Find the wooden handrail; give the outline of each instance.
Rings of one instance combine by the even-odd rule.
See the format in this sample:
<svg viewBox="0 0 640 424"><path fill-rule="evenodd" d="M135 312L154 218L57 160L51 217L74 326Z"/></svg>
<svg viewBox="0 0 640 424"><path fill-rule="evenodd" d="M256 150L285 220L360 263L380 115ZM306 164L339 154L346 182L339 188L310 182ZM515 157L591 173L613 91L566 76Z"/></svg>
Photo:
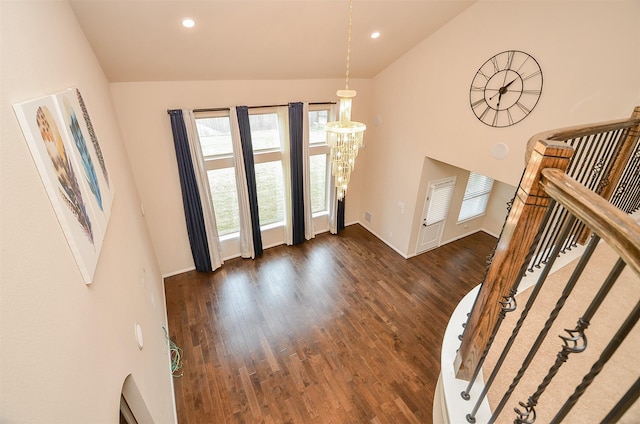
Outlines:
<svg viewBox="0 0 640 424"><path fill-rule="evenodd" d="M640 225L629 216L612 205L607 201L565 174L564 170L554 169L545 169L541 171L542 177L540 183L546 193L558 202L573 215L583 222L611 246L622 259L640 276Z"/></svg>
<svg viewBox="0 0 640 424"><path fill-rule="evenodd" d="M605 132L634 128L635 127L640 127L640 106L636 106L630 118L600 122L588 125L581 125L546 131L536 134L528 140L525 156L525 163L527 163L537 141L542 140L564 141Z"/></svg>
<svg viewBox="0 0 640 424"><path fill-rule="evenodd" d="M637 106L630 118L572 127L540 133L532 137L527 144L526 167L493 257L464 330L462 342L454 363L457 378L470 380L485 350L491 343L492 331L495 327L501 310L500 302L509 297L514 284L517 284L518 275L524 263L528 261L528 255L542 221L544 213L551 199L542 184L542 170L555 167L559 173L566 173L574 150L566 141L582 137L620 130L627 130L626 138L616 148L613 161L606 171L610 173L607 183L610 185L600 194L605 197L593 204L601 205L607 203L638 140L640 133L640 106ZM638 260L638 240L630 237L631 246L624 246L630 256ZM559 193L563 192L551 179L546 179L549 188ZM606 208L608 215L619 217L622 212L610 213L611 205ZM590 192L587 198L599 197L597 193ZM627 219L622 218L621 225L630 225ZM589 236L586 231L579 235L583 238Z"/></svg>
<svg viewBox="0 0 640 424"><path fill-rule="evenodd" d="M611 160L606 162L608 167L598 172L602 175L602 180L594 189L603 199L611 200L613 196L627 164L633 153L640 135L640 106L635 108L631 116L626 119L615 120L586 125L576 126L542 132L531 138L528 143L526 155L527 161L530 154L529 150L536 139L544 139L565 142L580 139L587 139L593 136L624 130L626 135L622 142L616 143L614 148L610 155ZM589 239L591 232L585 226L574 240L574 243L582 245ZM575 169L579 167L578 163L570 166ZM577 157L583 156L576 152Z"/></svg>

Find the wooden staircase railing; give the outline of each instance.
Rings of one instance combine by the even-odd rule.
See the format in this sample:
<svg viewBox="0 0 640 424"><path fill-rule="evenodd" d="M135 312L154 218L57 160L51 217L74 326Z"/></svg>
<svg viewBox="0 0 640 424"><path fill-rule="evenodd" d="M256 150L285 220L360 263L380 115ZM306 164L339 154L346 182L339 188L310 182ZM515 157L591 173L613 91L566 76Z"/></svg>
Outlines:
<svg viewBox="0 0 640 424"><path fill-rule="evenodd" d="M611 245L624 263L631 267L640 275L640 228L624 211L611 204L620 189L621 181L627 181L626 189L640 185L640 156L638 142L640 123L640 106L629 119L542 133L532 138L528 147L526 168L515 196L495 251L466 324L461 343L454 365L457 378L470 381L469 386L461 395L467 398L505 314L516 309L515 295L520 281L531 265L532 257L542 251L553 260L560 252L563 243L583 243L589 239L602 239ZM552 243L540 248L541 241L551 233ZM599 165L597 175L587 175L594 163ZM520 422L530 422L530 412L524 411ZM524 310L517 326L526 318L528 304ZM466 418L473 423L475 408ZM493 374L486 383L491 386ZM529 302L536 301L532 293ZM479 402L487 393L483 390ZM597 160L590 159L588 155L595 156ZM498 415L503 405L498 405ZM631 202L640 205L640 200Z"/></svg>
<svg viewBox="0 0 640 424"><path fill-rule="evenodd" d="M530 140L528 148L537 140L560 141L572 147L575 151L566 171L569 176L626 212L631 213L640 208L640 184L637 184L640 170L640 147L637 142L639 133L640 111L639 106L629 119L612 121L591 125L575 127L538 134ZM558 230L567 218L567 212L558 205L554 209L535 249L529 264L528 271L531 272L544 266L547 262L553 246L558 243ZM578 245L583 245L588 239L591 233L585 228L584 224L578 221L574 225L565 245L559 250L562 254Z"/></svg>

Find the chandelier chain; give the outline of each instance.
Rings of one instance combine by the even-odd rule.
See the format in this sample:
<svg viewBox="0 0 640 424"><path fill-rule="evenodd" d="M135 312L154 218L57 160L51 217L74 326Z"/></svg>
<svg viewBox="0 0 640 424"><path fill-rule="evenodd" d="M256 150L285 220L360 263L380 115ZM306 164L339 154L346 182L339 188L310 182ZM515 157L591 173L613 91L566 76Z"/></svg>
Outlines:
<svg viewBox="0 0 640 424"><path fill-rule="evenodd" d="M363 144L363 136L366 126L359 122L351 121L351 112L352 100L356 94L355 90L349 90L350 52L351 52L353 0L349 0L349 13L346 67L346 90L338 90L337 94L340 99L339 114L339 121L327 122L325 126L328 144L330 149L329 158L331 165L331 172L335 181L336 198L340 200L344 198L358 152Z"/></svg>
<svg viewBox="0 0 640 424"><path fill-rule="evenodd" d="M349 85L350 58L351 43L352 21L352 8L353 0L349 0L349 12L348 35L347 52L346 63L346 82L345 89L348 89Z"/></svg>

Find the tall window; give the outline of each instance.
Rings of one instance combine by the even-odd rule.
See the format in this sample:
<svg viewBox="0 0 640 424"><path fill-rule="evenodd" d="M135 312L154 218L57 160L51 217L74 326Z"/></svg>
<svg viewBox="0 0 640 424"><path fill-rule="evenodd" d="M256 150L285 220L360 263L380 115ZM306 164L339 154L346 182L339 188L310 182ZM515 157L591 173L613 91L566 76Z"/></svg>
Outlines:
<svg viewBox="0 0 640 424"><path fill-rule="evenodd" d="M259 110L255 112L251 111L249 116L254 157L260 223L261 227L284 222L284 183L282 157L282 130L278 113L273 113Z"/></svg>
<svg viewBox="0 0 640 424"><path fill-rule="evenodd" d="M325 125L329 120L330 110L325 105L321 108L317 106L310 106L309 115L309 136L310 176L312 214L326 213L328 210L328 195L329 179L330 175L328 161L329 146L327 146Z"/></svg>
<svg viewBox="0 0 640 424"><path fill-rule="evenodd" d="M239 232L239 213L233 157L233 153L228 112L222 113L210 113L208 117L195 119L197 126L209 182L219 236L222 237Z"/></svg>
<svg viewBox="0 0 640 424"><path fill-rule="evenodd" d="M250 109L249 116L254 158L260 226L264 228L283 224L285 219L285 192L289 184L285 181L283 167L283 148L288 132L286 114L286 108L266 108L262 109ZM232 237L239 232L239 213L229 115L228 111L198 113L196 120L216 217L219 235L223 239ZM330 109L325 105L310 106L309 117L309 129L310 145L309 149L311 197L313 215L327 214L328 209L328 192L330 172L328 162L329 147L326 143L326 132L324 128L330 117Z"/></svg>
<svg viewBox="0 0 640 424"><path fill-rule="evenodd" d="M471 171L466 188L458 219L458 223L483 215L485 213L489 198L493 183L493 179Z"/></svg>

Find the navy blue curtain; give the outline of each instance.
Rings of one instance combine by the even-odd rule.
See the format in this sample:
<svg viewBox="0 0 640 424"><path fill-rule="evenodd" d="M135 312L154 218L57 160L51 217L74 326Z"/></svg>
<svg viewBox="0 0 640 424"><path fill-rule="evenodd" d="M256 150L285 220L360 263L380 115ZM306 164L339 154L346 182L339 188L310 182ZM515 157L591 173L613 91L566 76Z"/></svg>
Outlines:
<svg viewBox="0 0 640 424"><path fill-rule="evenodd" d="M256 257L262 255L263 251L261 236L257 194L257 189L253 151L248 110L248 106L236 106L244 163L248 189L248 194L250 213L252 224L252 235L254 247L254 252Z"/></svg>
<svg viewBox="0 0 640 424"><path fill-rule="evenodd" d="M181 110L168 110L170 116L180 180L185 217L188 235L192 254L196 269L199 271L212 271L210 255L202 209L202 205L200 195L198 189L191 157L188 138L182 112Z"/></svg>
<svg viewBox="0 0 640 424"><path fill-rule="evenodd" d="M344 230L345 226L345 205L346 197L343 197L343 199L338 201L337 208L336 218L337 222L337 232Z"/></svg>
<svg viewBox="0 0 640 424"><path fill-rule="evenodd" d="M289 124L290 146L291 183L292 215L292 245L302 244L305 240L304 197L303 154L303 127L304 123L303 110L303 103L298 102L289 104Z"/></svg>

